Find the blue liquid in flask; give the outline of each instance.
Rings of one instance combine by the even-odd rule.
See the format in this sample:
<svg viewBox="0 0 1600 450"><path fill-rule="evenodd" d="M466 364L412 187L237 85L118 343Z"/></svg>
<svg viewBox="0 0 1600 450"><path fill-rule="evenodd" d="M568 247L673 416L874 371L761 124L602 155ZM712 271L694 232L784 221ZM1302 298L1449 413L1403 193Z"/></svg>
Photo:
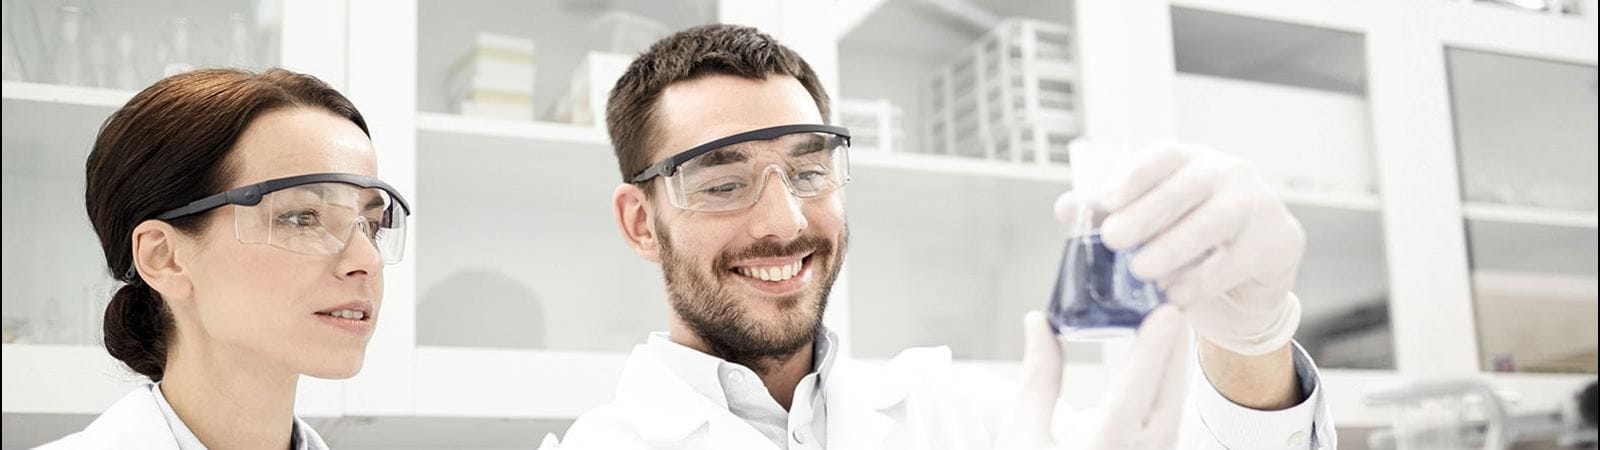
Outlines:
<svg viewBox="0 0 1600 450"><path fill-rule="evenodd" d="M1049 321L1059 334L1071 340L1099 340L1133 335L1145 316L1166 300L1153 283L1148 283L1133 276L1130 269L1131 262L1136 252L1132 250L1113 251L1104 246L1099 233L1068 238L1050 305Z"/></svg>

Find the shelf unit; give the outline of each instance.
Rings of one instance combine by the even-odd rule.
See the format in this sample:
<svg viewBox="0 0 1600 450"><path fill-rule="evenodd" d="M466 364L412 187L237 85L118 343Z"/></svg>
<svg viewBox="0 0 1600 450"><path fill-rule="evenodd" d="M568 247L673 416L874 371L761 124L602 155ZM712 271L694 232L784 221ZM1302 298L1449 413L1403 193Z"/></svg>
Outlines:
<svg viewBox="0 0 1600 450"><path fill-rule="evenodd" d="M364 373L348 381L303 380L296 408L341 448L437 447L534 445L543 431L561 432L576 414L607 401L629 346L664 324L666 307L657 271L617 241L604 200L617 176L604 131L592 127L460 117L430 97L446 42L421 35L437 0L314 2L291 0L284 5L282 64L315 73L343 89L369 115L384 177L418 201L411 258L390 268L385 307L395 308L374 339ZM1365 406L1360 393L1411 378L1482 377L1522 396L1518 409L1548 409L1594 375L1497 373L1481 369L1472 298L1481 283L1462 225L1557 232L1551 242L1596 232L1596 213L1460 201L1441 49L1448 45L1595 65L1595 1L1585 0L1582 18L1558 18L1462 2L1175 0L1168 2L997 2L991 17L967 9L929 12L948 2L840 0L820 8L798 0L722 1L714 2L716 20L760 26L792 45L814 63L835 98L884 98L903 108L906 124L924 121L915 92L924 71L945 61L945 50L976 41L992 18L1024 14L1074 26L1082 43L1084 134L1132 142L1179 137L1182 127L1174 62L1171 7L1361 34L1367 53L1363 94L1374 191L1281 186L1279 193L1312 234L1305 270L1346 274L1389 300L1396 369L1323 371L1329 402L1341 426L1384 426L1388 413ZM1067 167L991 163L931 155L859 152L851 154L858 178L851 184L853 251L827 319L853 355L876 361L908 345L951 343L962 367L1014 375L1021 336L1012 334L1022 310L1043 307L1061 236L1048 212L1055 195L1071 186ZM4 344L5 447L31 446L80 427L126 391L132 379L89 338L68 345ZM451 308L428 295L457 272L480 266L501 268L514 281L554 289L546 305L587 287L589 298L623 299L577 311L615 311L620 321L584 343L569 331L554 331L537 343L435 340L428 316ZM14 204L13 170L41 166L70 177L72 153L40 156L17 152L13 137L83 148L104 116L130 98L133 92L5 81L7 213ZM1070 383L1064 395L1076 405L1090 405L1108 377L1097 345L1069 348L1083 383ZM941 311L919 311L897 287L931 273L947 274L940 295L962 292ZM927 259L950 244L1004 270L962 273L963 262ZM892 320L949 323L950 334L864 331ZM541 70L536 103L548 104L565 90L564 70ZM854 11L844 30L820 31L806 21L833 11ZM572 62L582 50L542 45L536 58ZM525 256L534 248L593 248L574 263L560 259L574 252ZM932 209L905 199L931 191L956 200ZM73 181L65 178L44 193L71 206ZM481 28L517 31L521 15L504 14ZM622 280L609 286L581 285L541 273L581 280L605 274ZM72 257L99 268L93 240L79 239L86 246ZM938 19L880 27L895 14ZM1301 291L1331 291L1339 286L1302 279ZM68 130L66 140L49 141L36 130ZM981 243L951 243L949 236L988 235ZM594 328L603 321L587 317L566 326ZM7 221L8 276L14 227ZM913 262L931 267L919 275L903 269ZM923 145L908 126L905 146ZM547 308L546 317L584 317ZM1440 349L1436 342L1460 343L1466 349ZM528 169L554 176L531 182ZM479 251L495 253L483 262L468 257ZM528 239L495 240L522 232ZM458 35L476 22L462 19Z"/></svg>
<svg viewBox="0 0 1600 450"><path fill-rule="evenodd" d="M133 96L134 92L111 89L24 82L18 81L5 81L0 86L1 91L5 100L33 102L49 104L86 106L110 108L117 108L124 104Z"/></svg>

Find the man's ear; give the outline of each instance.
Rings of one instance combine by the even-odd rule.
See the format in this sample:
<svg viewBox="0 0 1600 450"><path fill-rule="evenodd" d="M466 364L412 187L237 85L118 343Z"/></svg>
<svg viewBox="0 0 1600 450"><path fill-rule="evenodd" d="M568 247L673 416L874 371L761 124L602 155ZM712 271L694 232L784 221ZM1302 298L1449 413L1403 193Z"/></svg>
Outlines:
<svg viewBox="0 0 1600 450"><path fill-rule="evenodd" d="M178 230L166 222L157 220L147 220L137 225L131 235L132 253L139 276L168 302L183 301L192 297L193 283L185 269L184 261L180 255L178 246L188 244L191 240L181 235Z"/></svg>
<svg viewBox="0 0 1600 450"><path fill-rule="evenodd" d="M613 207L618 226L625 240L642 258L656 263L660 263L659 244L657 237L657 232L654 228L654 213L644 190L635 184L623 183L616 188L613 195Z"/></svg>

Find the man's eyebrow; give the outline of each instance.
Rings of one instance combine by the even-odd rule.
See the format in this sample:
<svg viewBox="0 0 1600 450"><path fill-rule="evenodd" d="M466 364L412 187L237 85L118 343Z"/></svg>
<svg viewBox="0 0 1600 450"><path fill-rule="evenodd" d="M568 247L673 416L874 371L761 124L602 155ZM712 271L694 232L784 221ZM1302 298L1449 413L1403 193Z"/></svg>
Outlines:
<svg viewBox="0 0 1600 450"><path fill-rule="evenodd" d="M807 134L790 147L789 156L800 156L825 150L829 147L826 143L829 139L817 134Z"/></svg>
<svg viewBox="0 0 1600 450"><path fill-rule="evenodd" d="M736 144L729 146L716 149L701 156L700 158L704 158L702 165L707 166L723 165L746 161L748 157L743 150L741 144Z"/></svg>
<svg viewBox="0 0 1600 450"><path fill-rule="evenodd" d="M373 195L371 199L363 206L362 211L377 209L381 207L385 206L386 202L383 196L379 195Z"/></svg>

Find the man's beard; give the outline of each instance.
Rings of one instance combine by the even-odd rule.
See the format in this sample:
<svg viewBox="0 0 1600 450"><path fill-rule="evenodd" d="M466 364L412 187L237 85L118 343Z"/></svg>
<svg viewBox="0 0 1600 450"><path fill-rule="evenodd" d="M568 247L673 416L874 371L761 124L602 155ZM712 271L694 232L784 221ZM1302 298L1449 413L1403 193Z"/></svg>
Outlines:
<svg viewBox="0 0 1600 450"><path fill-rule="evenodd" d="M837 253L832 242L816 235L804 235L786 244L762 241L744 249L719 255L709 275L697 269L695 261L677 253L666 227L658 221L656 228L659 235L663 271L671 304L677 315L709 348L711 354L763 373L772 362L795 353L813 340L821 328L821 320L831 288L842 267L841 261L848 238L848 229L840 233ZM745 259L794 255L810 251L810 268L815 282L800 292L783 298L758 300L777 302L781 312L777 325L771 328L753 317L741 300L722 280L737 275L729 269L732 262Z"/></svg>

